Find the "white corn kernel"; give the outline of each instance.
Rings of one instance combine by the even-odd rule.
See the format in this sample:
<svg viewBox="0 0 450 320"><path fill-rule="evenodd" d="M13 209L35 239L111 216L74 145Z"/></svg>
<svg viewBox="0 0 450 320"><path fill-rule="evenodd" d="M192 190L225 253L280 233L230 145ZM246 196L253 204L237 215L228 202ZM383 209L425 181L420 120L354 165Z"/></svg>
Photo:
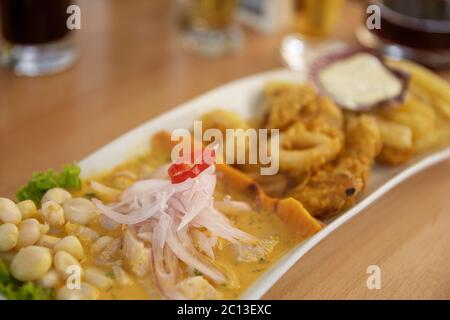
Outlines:
<svg viewBox="0 0 450 320"><path fill-rule="evenodd" d="M55 188L49 189L44 195L41 200L41 205L48 201L53 201L59 204L61 204L72 197L70 193L66 190L62 188L57 187Z"/></svg>
<svg viewBox="0 0 450 320"><path fill-rule="evenodd" d="M55 252L60 251L65 251L70 254L74 257L79 260L85 259L85 255L83 247L79 239L72 235L70 235L65 237L56 243L53 248Z"/></svg>
<svg viewBox="0 0 450 320"><path fill-rule="evenodd" d="M41 210L45 220L48 223L53 227L59 227L64 225L65 223L65 218L63 209L60 204L54 201L50 200L43 204Z"/></svg>
<svg viewBox="0 0 450 320"><path fill-rule="evenodd" d="M18 229L19 233L18 241L16 247L18 249L35 244L41 236L41 229L39 221L35 219L27 219L22 221L19 225Z"/></svg>
<svg viewBox="0 0 450 320"><path fill-rule="evenodd" d="M74 198L64 202L63 206L65 217L68 221L72 223L76 223L82 225L86 225L99 214L94 204L90 200L83 198Z"/></svg>
<svg viewBox="0 0 450 320"><path fill-rule="evenodd" d="M46 273L37 281L37 285L47 288L54 288L60 284L62 280L60 274L56 271L57 270L51 269Z"/></svg>
<svg viewBox="0 0 450 320"><path fill-rule="evenodd" d="M22 216L20 211L16 204L11 200L6 198L0 198L0 222L17 224L22 220Z"/></svg>
<svg viewBox="0 0 450 320"><path fill-rule="evenodd" d="M14 248L17 244L19 236L19 231L16 225L11 223L6 223L2 225L0 225L0 251L4 251L2 252L8 251Z"/></svg>
<svg viewBox="0 0 450 320"><path fill-rule="evenodd" d="M18 203L17 202L17 207L18 207L21 213L22 217L22 219L36 218L38 217L36 205L35 205L34 201L30 200L25 200Z"/></svg>
<svg viewBox="0 0 450 320"><path fill-rule="evenodd" d="M46 247L50 249L53 249L54 245L59 241L61 240L60 238L50 235L42 235L38 241L37 244L39 246Z"/></svg>
<svg viewBox="0 0 450 320"><path fill-rule="evenodd" d="M54 266L57 271L65 278L69 276L70 274L70 268L74 266L79 267L81 271L81 267L77 259L70 254L65 251L57 251L54 256Z"/></svg>
<svg viewBox="0 0 450 320"><path fill-rule="evenodd" d="M13 259L11 263L10 268L11 273L14 278L20 281L32 281L40 279L50 268L52 264L52 258L50 252L47 248L36 246L30 246L21 249Z"/></svg>
<svg viewBox="0 0 450 320"><path fill-rule="evenodd" d="M61 287L56 294L56 299L59 300L97 300L99 297L99 293L98 289L88 283L82 282L79 289L70 289L66 286Z"/></svg>

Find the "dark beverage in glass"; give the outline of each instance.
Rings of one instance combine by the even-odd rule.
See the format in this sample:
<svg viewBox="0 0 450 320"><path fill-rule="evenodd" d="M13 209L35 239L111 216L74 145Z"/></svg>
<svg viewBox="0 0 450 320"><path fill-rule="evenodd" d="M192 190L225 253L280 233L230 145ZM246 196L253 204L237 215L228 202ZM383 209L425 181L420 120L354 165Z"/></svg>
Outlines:
<svg viewBox="0 0 450 320"><path fill-rule="evenodd" d="M74 2L70 0L0 0L1 25L3 42L2 51L3 62L11 68L16 74L33 76L57 72L66 68L75 60L76 54L67 24L68 15L67 8Z"/></svg>
<svg viewBox="0 0 450 320"><path fill-rule="evenodd" d="M376 5L380 8L381 28L368 30L367 29L361 30L357 34L359 40L365 45L382 50L384 53L396 56L399 58L406 58L415 60L431 67L437 68L450 65L450 0L374 0L367 1L367 5Z"/></svg>

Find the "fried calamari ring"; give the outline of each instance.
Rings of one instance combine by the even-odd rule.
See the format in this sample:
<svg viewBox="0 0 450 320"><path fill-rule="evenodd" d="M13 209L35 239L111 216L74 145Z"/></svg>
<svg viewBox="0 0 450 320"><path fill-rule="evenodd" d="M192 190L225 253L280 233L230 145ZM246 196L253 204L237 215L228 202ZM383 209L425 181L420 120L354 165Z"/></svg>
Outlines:
<svg viewBox="0 0 450 320"><path fill-rule="evenodd" d="M264 90L265 101L268 111L264 127L271 129L277 129L281 130L280 139L280 151L279 155L280 165L280 171L296 177L311 173L337 157L343 146L343 113L329 98L320 96L312 85L306 84L301 85L281 82L273 82L268 84Z"/></svg>
<svg viewBox="0 0 450 320"><path fill-rule="evenodd" d="M302 122L298 122L280 135L280 146L279 157L280 171L285 172L293 176L300 176L311 171L315 171L325 164L335 159L338 155L342 148L343 137L337 132L327 132L323 128L313 129L308 129Z"/></svg>
<svg viewBox="0 0 450 320"><path fill-rule="evenodd" d="M323 218L329 217L338 213L354 204L357 197L364 189L368 179L375 158L381 150L382 143L379 129L375 118L370 116L365 115L357 116L349 115L346 120L346 143L345 150L334 163L327 165L307 179L290 192L291 196L300 201L313 216Z"/></svg>

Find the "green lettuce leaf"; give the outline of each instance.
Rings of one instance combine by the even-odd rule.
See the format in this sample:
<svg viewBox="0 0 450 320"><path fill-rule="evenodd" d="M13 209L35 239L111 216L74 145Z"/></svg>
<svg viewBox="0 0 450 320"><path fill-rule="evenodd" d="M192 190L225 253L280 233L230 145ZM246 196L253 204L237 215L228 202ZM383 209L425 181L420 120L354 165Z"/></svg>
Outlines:
<svg viewBox="0 0 450 320"><path fill-rule="evenodd" d="M0 294L4 296L7 300L48 300L53 299L53 290L36 286L34 283L30 282L23 283L14 279L10 274L4 262L0 259Z"/></svg>
<svg viewBox="0 0 450 320"><path fill-rule="evenodd" d="M81 190L80 168L75 164L64 165L62 172L57 173L50 169L45 172L38 172L33 174L27 185L20 188L16 195L18 201L21 201L29 199L34 201L35 203L39 203L46 191L55 187L60 187L69 190Z"/></svg>

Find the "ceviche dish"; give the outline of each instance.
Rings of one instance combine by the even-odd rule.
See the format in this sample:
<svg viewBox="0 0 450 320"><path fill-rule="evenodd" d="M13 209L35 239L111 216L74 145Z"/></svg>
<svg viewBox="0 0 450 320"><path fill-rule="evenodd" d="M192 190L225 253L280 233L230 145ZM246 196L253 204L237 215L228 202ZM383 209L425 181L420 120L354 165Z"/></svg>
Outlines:
<svg viewBox="0 0 450 320"><path fill-rule="evenodd" d="M172 141L170 132L161 131L149 137L150 151L99 175L81 179L77 163L66 165L59 171L50 170L33 174L29 182L17 192L16 199L0 198L0 295L7 299L47 299L70 300L119 299L237 299L265 272L296 246L324 228L330 220L354 205L365 190L375 163L386 166L406 164L416 156L450 145L450 85L423 67L404 61L386 61L368 53L355 52L331 59L325 64L318 63L309 82L298 84L273 80L261 88L261 97L257 113L248 119L225 109L217 109L204 113L200 118L205 129L212 128L222 131L229 129L278 129L279 172L273 175L260 175L261 164L226 164L217 160L227 158L225 149L214 147L203 142L196 144L192 135L189 143L196 146L188 155L189 161L173 159L172 150L177 141ZM346 78L351 70L358 70L361 63L368 68L367 73L355 74L356 81Z"/></svg>

